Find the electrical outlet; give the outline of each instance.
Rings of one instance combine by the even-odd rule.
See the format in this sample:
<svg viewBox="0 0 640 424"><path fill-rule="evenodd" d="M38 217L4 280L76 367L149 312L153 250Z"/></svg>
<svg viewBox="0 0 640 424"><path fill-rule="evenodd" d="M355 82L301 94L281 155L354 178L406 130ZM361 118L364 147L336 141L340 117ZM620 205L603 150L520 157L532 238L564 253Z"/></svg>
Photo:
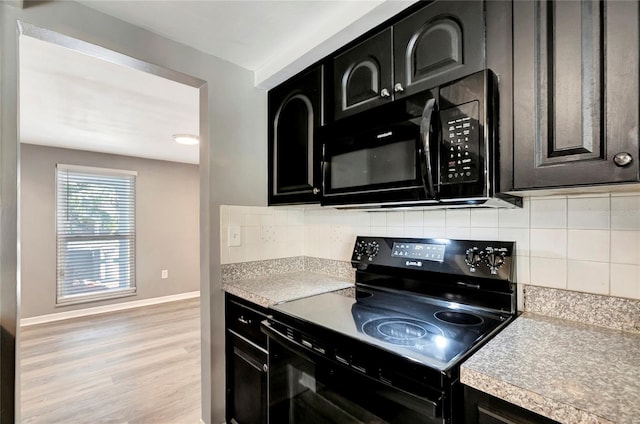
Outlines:
<svg viewBox="0 0 640 424"><path fill-rule="evenodd" d="M163 279L167 279L168 277L168 270L162 270L161 273L161 278Z"/></svg>
<svg viewBox="0 0 640 424"><path fill-rule="evenodd" d="M237 246L241 246L241 227L237 225L230 225L228 228L228 246L230 247Z"/></svg>

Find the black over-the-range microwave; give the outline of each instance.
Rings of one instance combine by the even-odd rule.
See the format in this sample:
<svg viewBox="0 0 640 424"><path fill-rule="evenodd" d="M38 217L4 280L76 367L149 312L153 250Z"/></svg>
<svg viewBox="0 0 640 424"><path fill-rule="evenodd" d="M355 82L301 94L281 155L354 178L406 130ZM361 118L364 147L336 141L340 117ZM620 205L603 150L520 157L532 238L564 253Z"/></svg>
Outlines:
<svg viewBox="0 0 640 424"><path fill-rule="evenodd" d="M415 206L479 206L510 207L521 206L521 198L495 192L499 179L498 100L496 76L489 70L483 70L449 83L424 91L394 102L338 121L322 129L320 134L323 152L322 175L322 204L327 206L367 208Z"/></svg>

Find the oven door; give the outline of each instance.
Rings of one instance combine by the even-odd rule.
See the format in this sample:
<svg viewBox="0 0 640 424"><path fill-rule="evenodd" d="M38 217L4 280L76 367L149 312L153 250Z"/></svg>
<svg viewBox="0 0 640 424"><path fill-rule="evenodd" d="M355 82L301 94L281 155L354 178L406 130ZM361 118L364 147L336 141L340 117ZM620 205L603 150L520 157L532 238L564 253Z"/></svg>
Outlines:
<svg viewBox="0 0 640 424"><path fill-rule="evenodd" d="M444 423L442 416L442 398L433 400L420 397L382 383L359 372L336 362L330 361L280 333L265 321L262 325L269 338L268 405L268 422L272 424L369 424Z"/></svg>

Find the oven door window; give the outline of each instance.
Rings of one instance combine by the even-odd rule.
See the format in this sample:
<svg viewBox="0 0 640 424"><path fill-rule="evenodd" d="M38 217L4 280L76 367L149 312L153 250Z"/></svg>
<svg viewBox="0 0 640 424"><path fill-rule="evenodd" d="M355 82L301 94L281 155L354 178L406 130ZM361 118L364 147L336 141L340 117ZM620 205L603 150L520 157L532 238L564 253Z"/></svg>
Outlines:
<svg viewBox="0 0 640 424"><path fill-rule="evenodd" d="M397 389L392 388L362 375L358 372L317 358L309 357L304 353L286 348L270 339L269 396L269 422L285 424L375 424L442 423L442 418L437 418L440 409L437 403L416 397Z"/></svg>

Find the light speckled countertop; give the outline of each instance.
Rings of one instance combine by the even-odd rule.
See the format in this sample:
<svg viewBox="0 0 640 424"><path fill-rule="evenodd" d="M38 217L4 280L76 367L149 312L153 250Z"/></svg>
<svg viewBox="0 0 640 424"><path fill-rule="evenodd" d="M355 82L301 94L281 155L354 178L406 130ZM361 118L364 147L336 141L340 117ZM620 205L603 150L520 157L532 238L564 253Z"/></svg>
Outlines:
<svg viewBox="0 0 640 424"><path fill-rule="evenodd" d="M464 384L563 423L640 423L640 335L631 333L528 313L524 313L464 363L461 368L461 380Z"/></svg>
<svg viewBox="0 0 640 424"><path fill-rule="evenodd" d="M306 271L277 274L264 277L229 281L222 284L222 289L225 291L265 307L278 303L295 299L353 287L353 282L335 277Z"/></svg>

